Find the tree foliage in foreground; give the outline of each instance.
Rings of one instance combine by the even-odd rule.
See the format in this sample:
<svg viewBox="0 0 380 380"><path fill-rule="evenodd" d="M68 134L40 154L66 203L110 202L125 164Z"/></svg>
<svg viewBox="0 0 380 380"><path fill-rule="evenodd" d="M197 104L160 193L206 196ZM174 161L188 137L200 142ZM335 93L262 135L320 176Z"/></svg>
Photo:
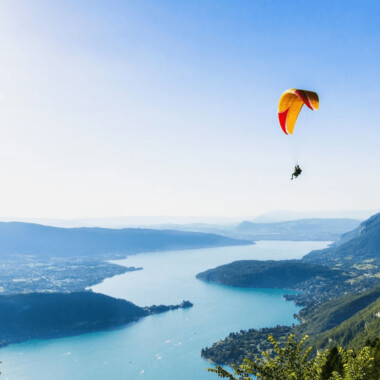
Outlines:
<svg viewBox="0 0 380 380"><path fill-rule="evenodd" d="M232 365L234 372L233 374L219 366L214 369L208 369L208 371L216 373L219 377L234 380L248 380L252 379L251 375L256 376L258 380L368 380L379 380L378 368L374 368L374 348L367 346L363 348L356 354L351 350L346 351L342 348L326 350L318 354L315 358L311 358L312 347L304 349L305 343L308 337L306 334L302 340L298 342L292 333L288 338L285 347L281 348L271 334L268 338L273 346L274 356L266 352L262 352L262 357L251 360L246 358L241 366Z"/></svg>

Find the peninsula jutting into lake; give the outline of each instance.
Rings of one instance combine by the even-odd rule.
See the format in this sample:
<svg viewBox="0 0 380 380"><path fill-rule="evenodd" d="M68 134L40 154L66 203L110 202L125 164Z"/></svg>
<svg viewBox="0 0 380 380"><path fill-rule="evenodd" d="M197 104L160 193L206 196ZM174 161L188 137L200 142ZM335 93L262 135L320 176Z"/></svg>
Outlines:
<svg viewBox="0 0 380 380"><path fill-rule="evenodd" d="M161 305L141 308L130 302L91 292L72 292L67 294L57 293L35 293L0 296L0 347L12 343L16 343L32 339L49 339L82 334L97 331L107 330L136 321L143 317L168 311L192 307L192 302L184 301L178 305Z"/></svg>

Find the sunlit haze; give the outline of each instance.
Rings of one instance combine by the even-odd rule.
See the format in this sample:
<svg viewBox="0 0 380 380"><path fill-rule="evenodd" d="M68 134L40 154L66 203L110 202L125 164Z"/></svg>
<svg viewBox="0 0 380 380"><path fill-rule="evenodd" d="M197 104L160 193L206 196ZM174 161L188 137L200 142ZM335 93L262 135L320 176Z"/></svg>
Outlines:
<svg viewBox="0 0 380 380"><path fill-rule="evenodd" d="M273 210L378 210L380 203L380 114L379 99L380 77L380 3L376 1L315 2L293 1L126 1L30 1L0 1L0 217L76 218L159 215L230 217L256 215ZM285 136L276 117L279 96L288 88L300 88L319 92L320 109L315 112L305 109L301 113L293 136ZM289 181L296 162L302 166L303 173L296 181Z"/></svg>

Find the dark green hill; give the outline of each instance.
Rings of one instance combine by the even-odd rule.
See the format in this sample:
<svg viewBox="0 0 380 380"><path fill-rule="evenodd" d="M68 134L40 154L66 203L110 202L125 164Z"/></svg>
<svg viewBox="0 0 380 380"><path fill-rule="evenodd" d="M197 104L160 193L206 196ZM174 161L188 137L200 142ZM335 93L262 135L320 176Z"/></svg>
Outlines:
<svg viewBox="0 0 380 380"><path fill-rule="evenodd" d="M230 238L214 234L191 232L129 228L121 229L91 228L60 228L27 223L12 222L6 223L0 221L0 254L24 254L58 256L70 256L106 254L132 254L141 252L199 248L253 244L250 241Z"/></svg>
<svg viewBox="0 0 380 380"><path fill-rule="evenodd" d="M73 293L35 293L0 296L0 345L32 339L42 339L80 334L93 331L103 330L129 323L149 314L148 310L137 306L130 302L91 292L75 292Z"/></svg>
<svg viewBox="0 0 380 380"><path fill-rule="evenodd" d="M245 236L255 240L335 240L344 233L358 227L360 221L352 219L318 218L312 218L310 219L304 219L289 221L270 223L257 223L245 221L238 225L235 230L241 236Z"/></svg>
<svg viewBox="0 0 380 380"><path fill-rule="evenodd" d="M270 260L266 261L250 260L238 261L225 265L197 274L196 278L206 281L226 285L238 287L265 288L295 288L302 282L313 279L333 278L337 278L341 276L340 272L336 271L324 266L320 265L298 262L300 261L276 261Z"/></svg>
<svg viewBox="0 0 380 380"><path fill-rule="evenodd" d="M338 265L351 266L356 265L358 270L368 270L373 269L372 272L377 271L377 266L380 265L380 212L362 223L354 230L344 235L331 247L323 250L313 251L304 257L303 262L324 263L333 265L340 264Z"/></svg>

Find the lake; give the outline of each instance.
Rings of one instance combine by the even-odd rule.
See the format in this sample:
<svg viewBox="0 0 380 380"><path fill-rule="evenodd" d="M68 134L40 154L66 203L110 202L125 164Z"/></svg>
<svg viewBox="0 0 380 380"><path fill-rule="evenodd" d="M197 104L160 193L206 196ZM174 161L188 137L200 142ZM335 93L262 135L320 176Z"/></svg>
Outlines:
<svg viewBox="0 0 380 380"><path fill-rule="evenodd" d="M286 290L233 288L201 282L195 278L196 273L237 260L256 259L293 259L300 258L311 250L325 247L328 242L305 242L261 241L255 245L179 251L156 252L134 255L122 260L114 261L120 264L145 268L140 271L126 273L106 280L102 283L92 287L93 291L128 300L140 306L164 304L178 304L185 300L191 301L194 305L191 309L181 309L147 317L135 323L110 331L87 334L74 337L46 340L35 340L2 348L0 352L2 379L75 380L93 379L190 380L210 380L219 378L214 374L207 373L205 369L211 365L200 357L200 350L225 337L230 333L243 329L267 327L279 324L291 324L295 322L293 315L299 308L283 299L283 295L290 292Z"/></svg>

